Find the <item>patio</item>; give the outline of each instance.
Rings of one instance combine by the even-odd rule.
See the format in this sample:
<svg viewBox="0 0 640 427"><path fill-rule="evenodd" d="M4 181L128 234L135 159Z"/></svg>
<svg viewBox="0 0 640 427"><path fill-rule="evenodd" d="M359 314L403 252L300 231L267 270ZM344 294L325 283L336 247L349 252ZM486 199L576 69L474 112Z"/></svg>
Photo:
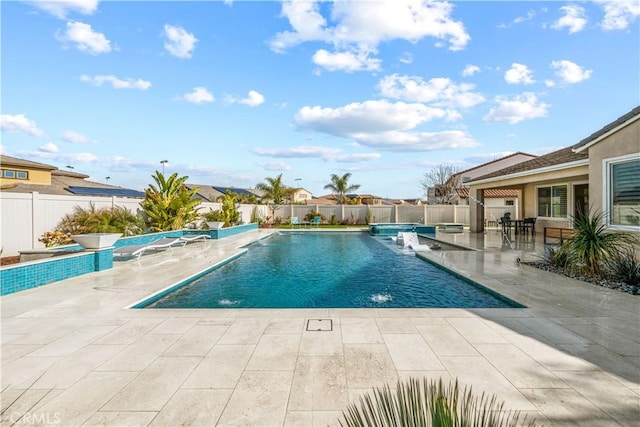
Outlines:
<svg viewBox="0 0 640 427"><path fill-rule="evenodd" d="M239 247L273 231L257 230L216 241L193 243L181 250L145 256L139 261L116 263L114 268L1 297L2 319L2 425L98 425L305 426L336 425L342 410L367 389L405 377L458 378L462 385L472 385L476 393L495 393L508 409L520 410L549 426L637 426L640 415L640 297L590 285L516 263L516 258L531 259L542 246L542 233L526 239L505 240L496 229L482 233L438 234L437 238L481 251L428 251L427 258L527 306L523 309L229 309L223 310L125 309L143 298L238 252ZM331 331L305 330L308 319L332 319Z"/></svg>

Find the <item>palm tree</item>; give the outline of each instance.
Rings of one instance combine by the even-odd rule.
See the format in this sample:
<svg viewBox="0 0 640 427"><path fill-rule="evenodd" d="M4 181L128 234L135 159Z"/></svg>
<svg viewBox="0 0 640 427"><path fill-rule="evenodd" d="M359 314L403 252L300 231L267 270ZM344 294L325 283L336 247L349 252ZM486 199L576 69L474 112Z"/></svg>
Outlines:
<svg viewBox="0 0 640 427"><path fill-rule="evenodd" d="M261 201L266 202L269 206L272 212L272 219L275 220L275 212L281 204L282 205L286 200L288 196L289 198L292 190L283 185L282 180L282 174L279 174L276 178L268 177L265 178L266 183L259 183L256 185L256 189L262 191Z"/></svg>
<svg viewBox="0 0 640 427"><path fill-rule="evenodd" d="M331 174L331 183L324 186L324 189L330 189L336 197L340 205L345 204L345 197L347 193L357 190L360 186L359 184L355 184L349 185L348 181L351 176L351 173L345 173L342 177L335 174Z"/></svg>
<svg viewBox="0 0 640 427"><path fill-rule="evenodd" d="M157 231L178 230L184 227L188 223L198 218L198 211L197 206L202 202L194 197L198 189L188 190L184 184L189 176L178 177L177 173L172 174L168 179L160 172L156 170L156 175L151 175L157 186L150 184L145 191L145 199L140 203L146 216L147 223L153 230Z"/></svg>

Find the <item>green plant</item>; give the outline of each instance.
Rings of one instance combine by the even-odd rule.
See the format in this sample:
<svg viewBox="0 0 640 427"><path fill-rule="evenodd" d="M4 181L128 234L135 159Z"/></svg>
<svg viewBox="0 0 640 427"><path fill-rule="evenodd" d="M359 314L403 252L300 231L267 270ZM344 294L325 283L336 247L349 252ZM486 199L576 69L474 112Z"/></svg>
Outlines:
<svg viewBox="0 0 640 427"><path fill-rule="evenodd" d="M621 281L635 287L640 286L640 263L636 257L634 252L630 247L621 253L618 257L612 259L607 262L608 268L615 280Z"/></svg>
<svg viewBox="0 0 640 427"><path fill-rule="evenodd" d="M48 248L56 246L68 244L73 242L73 238L72 238L70 233L66 233L58 230L54 231L49 231L44 233L38 240L44 244Z"/></svg>
<svg viewBox="0 0 640 427"><path fill-rule="evenodd" d="M133 213L129 209L120 206L116 206L109 208L96 208L94 204L90 203L88 208L84 208L80 206L75 206L72 213L64 216L56 227L56 230L70 234L105 233L121 233L126 236L142 234L144 231L144 220L139 216Z"/></svg>
<svg viewBox="0 0 640 427"><path fill-rule="evenodd" d="M309 221L313 220L314 217L319 216L320 216L322 221L324 222L326 218L318 211L314 211L312 210L307 213L304 218L305 221Z"/></svg>
<svg viewBox="0 0 640 427"><path fill-rule="evenodd" d="M339 204L346 204L346 194L352 191L357 190L361 186L358 184L350 184L348 183L351 173L347 173L339 177L336 173L331 175L331 182L323 187L328 190L329 188L336 197Z"/></svg>
<svg viewBox="0 0 640 427"><path fill-rule="evenodd" d="M445 386L442 380L434 381L411 378L405 381L398 381L395 392L388 386L374 389L373 394L367 394L357 403L351 404L339 420L340 426L355 427L392 427L468 427L536 426L535 420L528 421L517 412L503 411L504 403L498 403L497 398L483 393L480 397L474 396L470 387L460 390L458 382Z"/></svg>
<svg viewBox="0 0 640 427"><path fill-rule="evenodd" d="M157 185L150 184L145 191L145 198L140 204L146 216L145 220L148 226L154 231L158 231L177 230L182 228L187 224L198 219L198 205L202 202L194 197L198 191L197 187L189 191L184 184L189 176L178 177L177 173L172 174L168 179L160 171L156 171L156 175L151 176Z"/></svg>
<svg viewBox="0 0 640 427"><path fill-rule="evenodd" d="M225 218L225 213L221 210L216 210L210 209L209 211L204 213L202 216L206 221L217 221L224 222Z"/></svg>
<svg viewBox="0 0 640 427"><path fill-rule="evenodd" d="M594 277L602 277L604 273L604 264L607 259L620 258L622 252L636 241L630 234L606 231L603 213L592 213L588 210L573 217L575 235L561 245L556 256L566 257L565 270L581 273Z"/></svg>
<svg viewBox="0 0 640 427"><path fill-rule="evenodd" d="M251 220L250 218L251 223L255 223L262 224L266 221L265 218L262 217L258 211L258 207L254 206L251 213Z"/></svg>
<svg viewBox="0 0 640 427"><path fill-rule="evenodd" d="M279 206L286 202L284 201L296 190L285 187L282 182L282 174L280 174L274 178L269 177L265 178L266 183L259 183L256 185L256 189L262 192L261 201L267 203L272 212L272 218L275 218L275 212Z"/></svg>
<svg viewBox="0 0 640 427"><path fill-rule="evenodd" d="M329 220L330 225L336 225L337 223L337 219L335 214L332 214L330 218L330 222Z"/></svg>

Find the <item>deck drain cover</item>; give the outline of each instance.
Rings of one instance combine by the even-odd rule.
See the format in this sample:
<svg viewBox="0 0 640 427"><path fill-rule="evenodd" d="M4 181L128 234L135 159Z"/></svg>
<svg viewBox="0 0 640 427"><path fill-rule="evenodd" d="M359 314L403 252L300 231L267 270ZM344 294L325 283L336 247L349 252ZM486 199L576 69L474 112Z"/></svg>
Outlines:
<svg viewBox="0 0 640 427"><path fill-rule="evenodd" d="M308 319L307 324L306 331L332 331L332 319Z"/></svg>

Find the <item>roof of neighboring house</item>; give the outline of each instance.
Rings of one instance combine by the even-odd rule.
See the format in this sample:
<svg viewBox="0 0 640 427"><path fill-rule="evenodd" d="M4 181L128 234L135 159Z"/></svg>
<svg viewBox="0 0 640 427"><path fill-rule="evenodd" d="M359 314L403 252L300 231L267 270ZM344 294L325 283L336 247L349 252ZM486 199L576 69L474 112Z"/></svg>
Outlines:
<svg viewBox="0 0 640 427"><path fill-rule="evenodd" d="M228 190L232 193L234 193L240 195L255 195L255 194L248 190L243 188L231 187L212 186L213 188L223 194L225 194Z"/></svg>
<svg viewBox="0 0 640 427"><path fill-rule="evenodd" d="M3 166L15 166L27 168L49 170L53 170L58 169L54 166L41 163L17 158L5 155L0 155L0 164Z"/></svg>
<svg viewBox="0 0 640 427"><path fill-rule="evenodd" d="M467 185L473 182L495 177L510 175L516 173L529 171L538 169L587 159L589 155L585 152L577 153L573 151L573 147L567 147L535 158L521 163L504 168L476 178L466 183Z"/></svg>
<svg viewBox="0 0 640 427"><path fill-rule="evenodd" d="M195 184L185 183L185 187L189 190L197 188L197 196L205 200L210 201L215 201L219 197L225 194L228 189L233 193L240 195L254 195L259 198L259 195L255 192L248 189L232 187L214 186L207 184Z"/></svg>
<svg viewBox="0 0 640 427"><path fill-rule="evenodd" d="M5 183L2 187L2 192L23 193L37 192L41 194L66 195L74 194L107 196L130 197L144 197L144 192L128 189L122 187L96 182L85 180L90 176L80 173L58 169L54 166L8 156L0 155L0 162L4 165L8 165L50 171L51 175L51 185L33 184L17 181L14 183Z"/></svg>
<svg viewBox="0 0 640 427"><path fill-rule="evenodd" d="M518 197L518 191L510 189L484 189L484 198L513 198ZM460 198L469 198L469 188L459 188L455 190Z"/></svg>
<svg viewBox="0 0 640 427"><path fill-rule="evenodd" d="M496 163L515 156L520 155L526 156L534 158L538 156L531 154L519 151L509 155L498 158L470 168L461 171L456 173L455 175L461 175L468 172Z"/></svg>

